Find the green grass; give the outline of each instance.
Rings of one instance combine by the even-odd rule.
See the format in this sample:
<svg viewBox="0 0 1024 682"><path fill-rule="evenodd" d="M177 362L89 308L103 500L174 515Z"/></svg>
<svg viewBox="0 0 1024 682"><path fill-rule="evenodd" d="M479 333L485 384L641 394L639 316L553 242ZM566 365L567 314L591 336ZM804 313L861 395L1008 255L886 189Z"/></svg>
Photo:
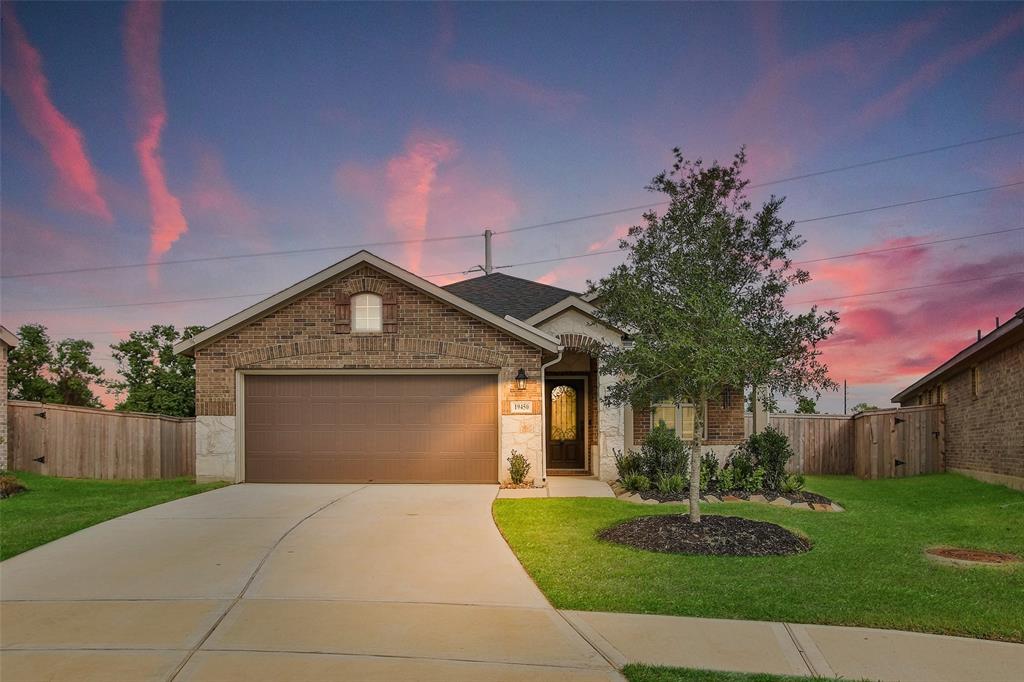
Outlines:
<svg viewBox="0 0 1024 682"><path fill-rule="evenodd" d="M222 483L198 484L189 479L151 480L113 480L65 479L14 471L16 477L27 487L27 491L0 501L0 560L4 560L28 550L98 523L147 507L221 487Z"/></svg>
<svg viewBox="0 0 1024 682"><path fill-rule="evenodd" d="M629 664L621 670L629 682L813 682L822 678L817 678L798 676L783 676L760 673L745 673L718 671L699 669L653 666L641 664Z"/></svg>
<svg viewBox="0 0 1024 682"><path fill-rule="evenodd" d="M1024 563L1011 568L961 568L939 565L921 556L926 546L949 545L1009 552L1024 556L1024 494L950 473L902 479L862 481L849 477L808 477L808 487L841 503L848 510L842 513L810 512L749 503L702 505L703 511L773 522L810 537L814 547L806 554L778 557L710 557L662 554L606 543L594 537L598 530L641 515L681 513L680 505L643 506L612 499L576 498L496 500L494 518L523 565L556 607L568 609L865 626L1024 642Z"/></svg>

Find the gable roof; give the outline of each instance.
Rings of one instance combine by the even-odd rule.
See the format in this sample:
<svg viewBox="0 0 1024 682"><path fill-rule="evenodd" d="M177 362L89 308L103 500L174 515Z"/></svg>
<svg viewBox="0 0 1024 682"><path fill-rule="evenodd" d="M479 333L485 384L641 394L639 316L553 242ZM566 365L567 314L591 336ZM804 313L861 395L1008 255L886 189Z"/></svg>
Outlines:
<svg viewBox="0 0 1024 682"><path fill-rule="evenodd" d="M507 315L524 321L568 297L578 295L576 292L500 273L493 273L446 285L444 289L476 305L502 317Z"/></svg>
<svg viewBox="0 0 1024 682"><path fill-rule="evenodd" d="M961 369L971 361L979 359L981 354L995 353L1016 340L1024 341L1024 308L1020 308L1011 319L961 351L934 370L915 382L892 398L892 402L899 403L913 396L916 392L932 382L944 379Z"/></svg>
<svg viewBox="0 0 1024 682"><path fill-rule="evenodd" d="M227 318L196 335L174 345L174 353L192 355L194 351L237 329L290 303L331 279L361 265L368 265L432 297L447 303L473 317L531 345L552 352L558 352L559 344L551 336L527 326L514 324L504 318L431 283L367 251L363 250Z"/></svg>
<svg viewBox="0 0 1024 682"><path fill-rule="evenodd" d="M13 348L17 346L18 342L18 337L0 324L0 343L9 348Z"/></svg>

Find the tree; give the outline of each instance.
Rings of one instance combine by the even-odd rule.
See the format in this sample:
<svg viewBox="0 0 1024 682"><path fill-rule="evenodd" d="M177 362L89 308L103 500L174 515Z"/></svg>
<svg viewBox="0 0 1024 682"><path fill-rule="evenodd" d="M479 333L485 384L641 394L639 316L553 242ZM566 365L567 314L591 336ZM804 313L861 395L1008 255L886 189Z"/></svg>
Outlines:
<svg viewBox="0 0 1024 682"><path fill-rule="evenodd" d="M64 339L56 344L49 366L50 372L53 376L53 384L60 403L88 407L100 407L101 403L92 390L90 384L95 383L102 384L103 370L92 362L91 356L94 346L92 342L79 339Z"/></svg>
<svg viewBox="0 0 1024 682"><path fill-rule="evenodd" d="M763 402L766 409L770 414L777 414L783 412L779 407L777 399L772 394L766 394L763 398ZM751 388L746 396L745 410L749 413L754 413L754 405L753 403L755 388Z"/></svg>
<svg viewBox="0 0 1024 682"><path fill-rule="evenodd" d="M774 394L791 395L834 387L816 345L831 334L839 317L834 311L791 314L782 303L791 288L809 281L809 273L792 267L791 254L805 242L779 214L784 199L772 197L754 214L743 190L749 182L741 178L746 154L741 150L728 167L688 160L675 148L673 168L656 176L647 189L665 194L670 203L661 216L652 210L644 214L644 224L632 227L619 246L627 252L625 262L589 288L605 301L596 314L606 323L629 332L630 344L601 348L601 372L618 378L603 400L609 404L647 405L662 401L693 404L695 413L690 472L690 520L699 523L700 464L706 401L735 386L763 386Z"/></svg>
<svg viewBox="0 0 1024 682"><path fill-rule="evenodd" d="M99 402L92 390L91 383L102 383L103 370L92 362L91 356L94 346L87 340L66 338L55 344L48 335L45 326L38 324L26 324L19 328L19 345L9 351L8 392L10 397L16 399L84 406L100 406Z"/></svg>
<svg viewBox="0 0 1024 682"><path fill-rule="evenodd" d="M8 396L12 399L45 402L58 402L57 394L52 383L45 375L47 368L53 357L51 341L44 326L39 324L24 324L18 330L19 341L17 346L9 350L8 359Z"/></svg>
<svg viewBox="0 0 1024 682"><path fill-rule="evenodd" d="M879 409L877 406L863 402L853 405L852 411L855 413L877 410Z"/></svg>
<svg viewBox="0 0 1024 682"><path fill-rule="evenodd" d="M813 399L799 394L796 398L796 407L794 412L798 414L817 414L816 405L816 401Z"/></svg>
<svg viewBox="0 0 1024 682"><path fill-rule="evenodd" d="M189 338L205 329L200 326L188 326L181 333L172 325L153 325L150 329L131 332L128 339L111 345L112 354L118 365L118 372L122 380L106 382L107 386L123 398L115 407L119 410L148 412L185 417L195 416L195 375L193 358L174 354L173 345L180 340Z"/></svg>

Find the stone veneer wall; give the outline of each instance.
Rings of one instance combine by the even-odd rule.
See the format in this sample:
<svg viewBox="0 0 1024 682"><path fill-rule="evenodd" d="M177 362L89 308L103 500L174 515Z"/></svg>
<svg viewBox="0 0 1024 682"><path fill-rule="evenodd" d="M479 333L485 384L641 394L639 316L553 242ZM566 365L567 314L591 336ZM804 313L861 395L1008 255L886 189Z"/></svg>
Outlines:
<svg viewBox="0 0 1024 682"><path fill-rule="evenodd" d="M541 471L541 389L539 380L542 351L368 266L362 266L329 281L295 301L196 351L197 453L196 472L199 480L236 480L236 369L468 369L491 368L499 370L499 477L507 477L507 459L513 447L528 457L535 473ZM353 294L368 290L395 297L397 304L397 332L393 334L335 333L335 302L338 291ZM531 400L532 413L511 415L510 401ZM521 367L531 379L523 391L516 389L514 377Z"/></svg>
<svg viewBox="0 0 1024 682"><path fill-rule="evenodd" d="M1000 483L1024 490L1024 339L978 363L979 375L979 394L976 399L972 394L970 366L945 381L945 466L990 482ZM902 404L909 406L919 404L916 394ZM935 384L923 390L935 389Z"/></svg>
<svg viewBox="0 0 1024 682"><path fill-rule="evenodd" d="M0 341L0 470L7 469L7 455L8 451L7 444L8 433L7 426L7 373L8 355L9 347L4 343Z"/></svg>

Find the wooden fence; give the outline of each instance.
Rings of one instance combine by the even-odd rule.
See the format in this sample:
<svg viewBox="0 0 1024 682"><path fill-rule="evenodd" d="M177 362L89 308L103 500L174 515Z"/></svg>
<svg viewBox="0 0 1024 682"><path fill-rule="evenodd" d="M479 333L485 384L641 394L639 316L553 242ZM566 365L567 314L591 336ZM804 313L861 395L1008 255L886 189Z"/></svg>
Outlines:
<svg viewBox="0 0 1024 682"><path fill-rule="evenodd" d="M9 468L69 478L130 479L158 479L195 475L195 420L142 413L115 411L22 401L8 401Z"/></svg>
<svg viewBox="0 0 1024 682"><path fill-rule="evenodd" d="M815 474L851 474L870 479L900 477L944 471L944 407L939 405L868 411L851 416L837 415L775 414L770 416L769 424L787 436L796 454L787 467L791 472ZM746 433L752 432L752 415L746 415Z"/></svg>

